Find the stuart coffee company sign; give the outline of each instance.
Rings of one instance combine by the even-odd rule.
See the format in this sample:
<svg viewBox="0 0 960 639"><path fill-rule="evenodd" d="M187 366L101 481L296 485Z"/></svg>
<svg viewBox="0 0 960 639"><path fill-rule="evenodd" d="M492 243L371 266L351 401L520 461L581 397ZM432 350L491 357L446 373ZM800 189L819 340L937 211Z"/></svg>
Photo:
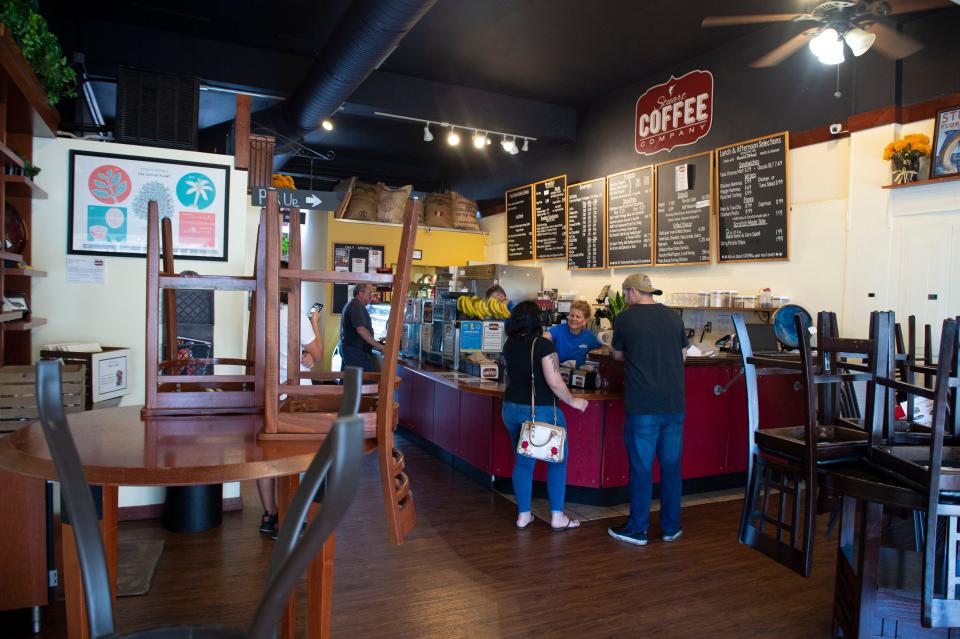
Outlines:
<svg viewBox="0 0 960 639"><path fill-rule="evenodd" d="M694 70L678 78L672 77L666 82L652 87L642 94L636 103L635 124L635 148L638 153L649 155L693 143L709 133L712 123L713 88L714 84L712 73L705 70Z"/></svg>

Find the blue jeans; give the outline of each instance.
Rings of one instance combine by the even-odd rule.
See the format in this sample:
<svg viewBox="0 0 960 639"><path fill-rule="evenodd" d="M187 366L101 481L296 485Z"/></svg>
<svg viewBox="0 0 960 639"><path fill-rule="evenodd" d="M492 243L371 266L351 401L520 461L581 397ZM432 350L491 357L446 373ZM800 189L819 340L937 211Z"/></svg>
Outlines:
<svg viewBox="0 0 960 639"><path fill-rule="evenodd" d="M680 529L681 499L681 456L684 414L659 414L627 415L624 436L629 463L630 516L626 525L630 531L648 532L649 514L653 482L652 473L655 454L659 461L661 473L660 512L660 525L664 535L675 534Z"/></svg>
<svg viewBox="0 0 960 639"><path fill-rule="evenodd" d="M534 469L537 460L514 453L516 457L512 477L512 483L519 512L529 512L531 508L531 498ZM547 463L547 489L551 510L555 512L562 512L565 496L566 468L570 453L568 445L563 463ZM516 451L522 423L530 418L530 405L504 402L502 412L502 418L510 436L514 452ZM537 421L554 422L554 410L552 406L535 406L535 417ZM556 411L557 425L566 426L564 413L558 407Z"/></svg>

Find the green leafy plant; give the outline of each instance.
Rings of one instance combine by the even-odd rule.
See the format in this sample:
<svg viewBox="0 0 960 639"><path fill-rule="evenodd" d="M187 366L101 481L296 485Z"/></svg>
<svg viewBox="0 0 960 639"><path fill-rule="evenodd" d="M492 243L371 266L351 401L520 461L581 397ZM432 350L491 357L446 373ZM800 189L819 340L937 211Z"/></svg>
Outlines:
<svg viewBox="0 0 960 639"><path fill-rule="evenodd" d="M48 101L52 105L56 105L62 97L74 97L76 93L76 74L64 56L56 36L49 29L46 21L38 12L37 0L0 0L0 20L7 26L25 58L45 89Z"/></svg>
<svg viewBox="0 0 960 639"><path fill-rule="evenodd" d="M598 318L606 318L612 323L620 312L627 308L627 303L619 291L614 297L607 297L607 302L605 307L597 311L596 316Z"/></svg>

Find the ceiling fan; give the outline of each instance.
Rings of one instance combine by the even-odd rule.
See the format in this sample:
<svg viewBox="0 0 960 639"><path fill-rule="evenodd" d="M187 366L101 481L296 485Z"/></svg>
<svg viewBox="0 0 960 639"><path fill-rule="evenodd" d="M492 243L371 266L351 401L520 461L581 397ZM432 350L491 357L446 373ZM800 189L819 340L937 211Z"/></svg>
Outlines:
<svg viewBox="0 0 960 639"><path fill-rule="evenodd" d="M781 22L814 23L754 62L750 66L760 68L775 66L807 45L823 64L838 64L844 61L844 43L856 57L872 48L889 59L898 59L908 57L923 48L923 44L911 37L898 32L890 16L945 7L952 3L948 0L862 0L857 2L829 0L817 3L808 13L788 13L720 16L708 16L702 22L702 27L712 27Z"/></svg>

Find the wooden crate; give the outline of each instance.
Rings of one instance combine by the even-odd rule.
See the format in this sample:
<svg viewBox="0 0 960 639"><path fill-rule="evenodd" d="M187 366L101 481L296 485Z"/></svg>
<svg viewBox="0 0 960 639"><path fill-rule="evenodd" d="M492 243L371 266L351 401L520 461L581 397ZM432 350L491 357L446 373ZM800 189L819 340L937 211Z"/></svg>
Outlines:
<svg viewBox="0 0 960 639"><path fill-rule="evenodd" d="M15 420L34 420L38 418L35 381L36 371L34 366L1 366L0 371L0 427L9 426L9 422ZM76 412L84 410L86 366L71 364L62 366L61 372L64 406L66 412Z"/></svg>

